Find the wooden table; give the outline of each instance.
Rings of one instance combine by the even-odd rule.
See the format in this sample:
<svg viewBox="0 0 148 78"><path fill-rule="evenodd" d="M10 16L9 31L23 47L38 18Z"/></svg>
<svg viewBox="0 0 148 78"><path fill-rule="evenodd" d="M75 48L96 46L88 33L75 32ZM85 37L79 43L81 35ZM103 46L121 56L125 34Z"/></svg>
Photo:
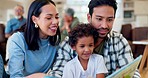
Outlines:
<svg viewBox="0 0 148 78"><path fill-rule="evenodd" d="M133 41L133 44L135 44L139 45L137 44L142 45L146 45L144 51L142 59L140 64L139 71L141 73L144 67L144 64L147 63L146 65L147 65L146 68L148 67L148 40L143 40L141 41ZM147 59L147 62L146 61Z"/></svg>

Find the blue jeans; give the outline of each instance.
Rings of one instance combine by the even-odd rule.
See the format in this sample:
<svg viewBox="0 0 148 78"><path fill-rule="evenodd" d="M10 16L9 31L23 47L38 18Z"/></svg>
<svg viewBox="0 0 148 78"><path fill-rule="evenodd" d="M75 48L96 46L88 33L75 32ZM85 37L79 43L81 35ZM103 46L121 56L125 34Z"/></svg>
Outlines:
<svg viewBox="0 0 148 78"><path fill-rule="evenodd" d="M0 78L9 78L9 75L5 72L3 60L0 54Z"/></svg>

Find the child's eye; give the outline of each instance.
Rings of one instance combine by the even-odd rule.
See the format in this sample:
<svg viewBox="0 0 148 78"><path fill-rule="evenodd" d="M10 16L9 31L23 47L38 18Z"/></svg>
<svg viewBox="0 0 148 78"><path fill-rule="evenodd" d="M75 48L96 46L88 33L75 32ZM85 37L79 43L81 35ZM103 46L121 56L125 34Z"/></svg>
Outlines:
<svg viewBox="0 0 148 78"><path fill-rule="evenodd" d="M85 46L80 46L82 48Z"/></svg>
<svg viewBox="0 0 148 78"><path fill-rule="evenodd" d="M89 47L93 47L93 45L89 45Z"/></svg>

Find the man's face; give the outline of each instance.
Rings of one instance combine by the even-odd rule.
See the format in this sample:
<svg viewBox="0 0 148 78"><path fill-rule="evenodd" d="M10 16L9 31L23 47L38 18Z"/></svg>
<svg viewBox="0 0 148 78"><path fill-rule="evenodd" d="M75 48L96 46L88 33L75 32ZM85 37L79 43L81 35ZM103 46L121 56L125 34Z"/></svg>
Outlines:
<svg viewBox="0 0 148 78"><path fill-rule="evenodd" d="M93 13L91 17L88 13L88 20L98 31L100 39L101 38L107 37L105 36L111 31L113 24L115 15L114 17L114 9L112 7L104 5L105 6L100 6L96 7L93 9Z"/></svg>
<svg viewBox="0 0 148 78"><path fill-rule="evenodd" d="M64 16L64 21L66 22L70 22L72 18L73 17L65 13Z"/></svg>
<svg viewBox="0 0 148 78"><path fill-rule="evenodd" d="M16 17L20 17L23 16L23 12L24 14L23 9L21 6L16 6L14 9L15 15Z"/></svg>

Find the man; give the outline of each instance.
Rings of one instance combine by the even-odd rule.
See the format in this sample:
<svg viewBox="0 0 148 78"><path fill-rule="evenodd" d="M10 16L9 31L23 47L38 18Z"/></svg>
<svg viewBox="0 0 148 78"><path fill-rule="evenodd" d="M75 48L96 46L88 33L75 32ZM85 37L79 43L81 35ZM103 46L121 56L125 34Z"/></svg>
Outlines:
<svg viewBox="0 0 148 78"><path fill-rule="evenodd" d="M105 62L107 68L109 72L107 75L109 75L116 71L118 69L128 64L129 62L133 61L133 57L131 49L126 39L120 34L116 32L112 31L111 31L115 17L117 6L117 4L115 0L91 0L89 3L88 7L89 9L89 14L87 15L88 19L89 22L98 30L99 36L100 37L98 40L97 45L95 45L95 49L94 51L95 53L103 55ZM58 77L62 76L62 71L64 67L64 66L67 62L68 61L75 57L76 54L75 53L71 48L68 43L68 37L61 43L61 47L58 51L58 57L56 58L57 62L55 63L53 67L53 71L49 72L48 74L57 76ZM134 78L139 78L140 76L139 72L137 70L134 75Z"/></svg>
<svg viewBox="0 0 148 78"><path fill-rule="evenodd" d="M62 20L60 25L61 35L61 41L63 41L64 40L67 35L68 37L68 34L71 30L73 28L79 23L79 21L77 17L74 17L75 12L74 11L72 8L67 8L64 14L64 16Z"/></svg>
<svg viewBox="0 0 148 78"><path fill-rule="evenodd" d="M8 38L11 36L16 29L21 28L19 27L26 23L26 19L23 17L24 11L24 9L22 5L16 5L14 9L15 18L10 19L7 23L7 25L5 29L5 37Z"/></svg>

